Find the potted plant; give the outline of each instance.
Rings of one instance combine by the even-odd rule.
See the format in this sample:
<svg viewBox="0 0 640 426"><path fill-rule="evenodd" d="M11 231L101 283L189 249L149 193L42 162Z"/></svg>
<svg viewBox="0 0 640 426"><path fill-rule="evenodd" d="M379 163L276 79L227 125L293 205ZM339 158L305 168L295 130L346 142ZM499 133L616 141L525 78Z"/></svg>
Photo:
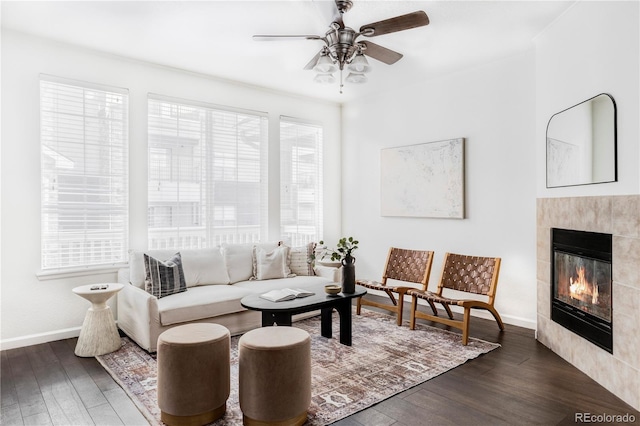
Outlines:
<svg viewBox="0 0 640 426"><path fill-rule="evenodd" d="M342 268L342 289L344 293L351 293L355 292L355 257L352 256L352 252L358 248L359 241L356 240L352 237L343 237L338 242L335 250L328 249L330 252L331 261L340 261ZM319 241L319 245L324 245L324 241ZM323 257L327 256L330 254L326 253Z"/></svg>

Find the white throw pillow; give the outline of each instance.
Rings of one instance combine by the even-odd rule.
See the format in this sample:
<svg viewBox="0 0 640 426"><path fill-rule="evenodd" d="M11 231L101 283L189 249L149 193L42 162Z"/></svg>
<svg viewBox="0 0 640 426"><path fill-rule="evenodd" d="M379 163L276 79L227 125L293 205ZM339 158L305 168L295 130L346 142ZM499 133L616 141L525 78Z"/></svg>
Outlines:
<svg viewBox="0 0 640 426"><path fill-rule="evenodd" d="M242 244L222 243L222 251L231 284L242 281L250 280L254 276L253 247L256 246L264 249L270 251L278 247L278 242L270 243Z"/></svg>
<svg viewBox="0 0 640 426"><path fill-rule="evenodd" d="M184 250L181 252L182 256L182 261L187 287L206 285L226 285L230 283L230 279L226 267L223 255L218 247L213 249L202 249Z"/></svg>
<svg viewBox="0 0 640 426"><path fill-rule="evenodd" d="M290 276L288 265L289 247L284 246L278 247L271 251L268 251L261 247L256 246L254 249L254 255L256 268L255 279L260 280L264 280L282 278L286 278Z"/></svg>

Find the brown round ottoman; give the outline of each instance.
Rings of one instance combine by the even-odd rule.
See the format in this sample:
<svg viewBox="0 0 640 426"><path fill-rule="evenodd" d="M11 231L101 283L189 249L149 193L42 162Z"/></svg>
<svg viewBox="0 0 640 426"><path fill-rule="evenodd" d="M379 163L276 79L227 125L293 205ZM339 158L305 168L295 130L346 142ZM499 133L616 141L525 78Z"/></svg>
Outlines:
<svg viewBox="0 0 640 426"><path fill-rule="evenodd" d="M292 425L302 425L307 419L307 411L311 401L311 345L309 333L297 328L285 326L272 326L252 330L243 335L238 342L239 358L239 401L245 425L260 425L275 424L279 426Z"/></svg>
<svg viewBox="0 0 640 426"><path fill-rule="evenodd" d="M230 334L227 328L217 324L197 323L174 327L162 333L158 338L157 351L157 362L158 372L157 393L158 405L161 411L161 420L168 425L204 425L224 416L226 409L226 404L230 391Z"/></svg>

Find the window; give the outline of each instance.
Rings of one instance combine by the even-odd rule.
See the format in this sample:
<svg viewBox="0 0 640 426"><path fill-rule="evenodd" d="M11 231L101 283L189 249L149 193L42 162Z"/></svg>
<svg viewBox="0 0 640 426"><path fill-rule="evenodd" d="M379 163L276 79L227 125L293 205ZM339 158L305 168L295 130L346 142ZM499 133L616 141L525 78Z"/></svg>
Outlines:
<svg viewBox="0 0 640 426"><path fill-rule="evenodd" d="M281 183L280 197L281 211L281 238L289 244L295 246L303 245L312 241L317 241L322 238L323 208L323 200L322 185L323 179L322 170L323 130L320 125L283 117L280 121L280 163L281 171L280 175Z"/></svg>
<svg viewBox="0 0 640 426"><path fill-rule="evenodd" d="M149 248L174 248L178 249L212 247L224 242L251 242L265 239L267 234L267 116L259 113L221 109L208 105L150 95L148 101L149 120L148 131L149 158L148 189L148 234Z"/></svg>
<svg viewBox="0 0 640 426"><path fill-rule="evenodd" d="M40 80L41 177L41 266L43 271L114 264L127 261L128 241L128 92L124 89L109 88L87 83L73 82L43 75Z"/></svg>

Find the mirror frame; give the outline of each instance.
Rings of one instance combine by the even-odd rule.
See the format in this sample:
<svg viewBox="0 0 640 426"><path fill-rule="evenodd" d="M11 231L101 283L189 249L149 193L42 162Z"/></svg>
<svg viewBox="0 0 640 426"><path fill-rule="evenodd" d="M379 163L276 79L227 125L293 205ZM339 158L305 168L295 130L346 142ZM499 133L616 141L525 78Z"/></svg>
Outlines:
<svg viewBox="0 0 640 426"><path fill-rule="evenodd" d="M618 182L617 137L617 107L614 98L610 95L606 93L601 93L584 101L578 103L559 112L552 115L547 124L545 136L545 147L546 159L545 178L546 188L553 188L588 185L604 183ZM601 96L607 96L613 105L613 138L612 145L614 146L607 148L613 150L613 176L611 180L584 182L563 184L550 186L549 181L550 158L549 157L549 128L553 119L557 116L583 104L591 101Z"/></svg>

